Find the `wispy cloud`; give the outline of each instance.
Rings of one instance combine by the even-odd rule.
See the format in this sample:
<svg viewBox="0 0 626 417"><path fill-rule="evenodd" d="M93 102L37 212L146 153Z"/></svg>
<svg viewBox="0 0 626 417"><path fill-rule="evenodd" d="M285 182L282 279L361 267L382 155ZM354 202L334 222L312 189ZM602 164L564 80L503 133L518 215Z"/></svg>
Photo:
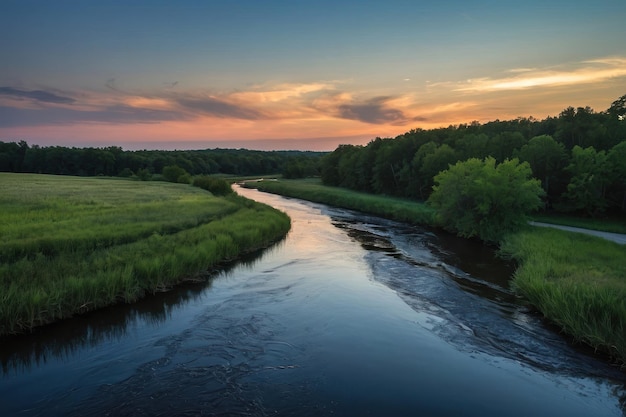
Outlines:
<svg viewBox="0 0 626 417"><path fill-rule="evenodd" d="M94 110L84 110L65 108L30 109L0 106L0 127L33 126L60 125L88 123L125 124L132 123L156 123L166 121L184 120L185 115L177 112L137 108L121 105L116 105Z"/></svg>
<svg viewBox="0 0 626 417"><path fill-rule="evenodd" d="M75 99L58 95L48 91L40 90L22 90L10 87L0 87L0 95L23 99L29 99L44 103L65 104L71 104L75 102Z"/></svg>
<svg viewBox="0 0 626 417"><path fill-rule="evenodd" d="M316 82L314 83L294 83L280 84L273 86L257 86L248 91L235 92L228 95L232 99L253 104L261 104L276 103L291 99L301 98L318 92L335 90L336 86L332 83L322 82Z"/></svg>
<svg viewBox="0 0 626 417"><path fill-rule="evenodd" d="M551 87L597 83L620 77L626 77L626 58L615 57L581 62L576 68L567 68L546 70L538 69L516 69L509 71L518 75L500 78L481 78L469 80L459 84L454 91L469 92L483 92L513 90L519 90L542 87Z"/></svg>
<svg viewBox="0 0 626 417"><path fill-rule="evenodd" d="M257 122L264 121L277 121L284 127L289 124L308 123L331 123L337 127L350 121L354 124L403 126L413 122L427 120L432 116L422 108L416 107L416 98L409 94L390 96L367 97L367 95L358 96L352 91L339 89L341 81L263 85L250 86L246 91L232 91L192 92L163 90L146 94L140 91L121 90L113 78L105 82L106 89L102 91L84 91L71 93L79 99L70 99L72 104L71 108L56 106L60 103L71 103L56 94L57 100L42 94L35 95L55 104L21 108L0 102L0 106L5 105L0 112L6 116L3 126L34 126L91 123L127 124L220 119L224 120ZM0 93L7 94L22 90L6 87Z"/></svg>
<svg viewBox="0 0 626 417"><path fill-rule="evenodd" d="M186 110L190 110L204 116L210 116L222 118L234 118L239 119L254 120L268 118L262 112L253 108L239 105L214 97L179 97L174 100Z"/></svg>
<svg viewBox="0 0 626 417"><path fill-rule="evenodd" d="M571 97L590 97L590 92L613 86L607 81L626 78L626 58L611 57L580 62L575 65L545 68L514 68L502 73L500 77L486 77L463 81L426 82L426 86L390 90L378 89L376 94L369 89L358 88L351 80L248 85L240 90L222 91L215 89L184 90L171 84L161 84L151 91L119 87L120 83L114 78L101 82L97 90L62 91L49 88L26 88L21 86L0 86L0 127L82 125L114 124L130 128L136 124L138 129L161 123L179 128L193 125L196 132L210 129L214 132L235 132L239 137L250 131L283 137L305 129L315 136L334 134L348 135L373 130L398 132L405 126L435 127L449 124L533 114L546 115L562 109L561 105L578 104L569 101ZM568 90L575 90L575 95L563 96ZM551 87L574 86L569 89Z"/></svg>
<svg viewBox="0 0 626 417"><path fill-rule="evenodd" d="M119 92L123 92L117 87L116 79L114 78L109 78L105 83L105 87L113 91Z"/></svg>
<svg viewBox="0 0 626 417"><path fill-rule="evenodd" d="M535 68L512 68L514 69L510 69L506 72L513 73L522 73L534 71L537 69Z"/></svg>
<svg viewBox="0 0 626 417"><path fill-rule="evenodd" d="M390 97L377 97L361 102L342 104L337 107L337 115L342 118L359 121L372 124L404 124L408 121L403 111L396 108L388 107L387 103L393 98Z"/></svg>

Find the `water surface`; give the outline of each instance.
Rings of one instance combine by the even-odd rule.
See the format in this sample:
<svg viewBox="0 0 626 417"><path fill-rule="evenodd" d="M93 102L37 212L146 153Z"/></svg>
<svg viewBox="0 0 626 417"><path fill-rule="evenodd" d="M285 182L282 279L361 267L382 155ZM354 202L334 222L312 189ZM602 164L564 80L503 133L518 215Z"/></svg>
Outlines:
<svg viewBox="0 0 626 417"><path fill-rule="evenodd" d="M624 416L626 374L568 341L542 322L507 288L512 266L496 258L490 249L451 236L317 204L241 189L240 193L288 212L293 228L284 241L214 274L208 283L183 286L132 305L116 306L41 329L33 334L1 341L0 415L112 415L171 415L418 416Z"/></svg>

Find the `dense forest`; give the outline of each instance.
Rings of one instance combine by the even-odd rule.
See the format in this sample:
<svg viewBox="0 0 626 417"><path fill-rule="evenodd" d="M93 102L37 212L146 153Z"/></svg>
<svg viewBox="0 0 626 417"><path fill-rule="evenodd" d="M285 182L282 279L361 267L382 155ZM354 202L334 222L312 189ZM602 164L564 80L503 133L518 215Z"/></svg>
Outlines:
<svg viewBox="0 0 626 417"><path fill-rule="evenodd" d="M183 172L191 176L217 174L226 174L242 176L255 175L280 174L289 178L319 175L318 168L319 157L324 153L297 151L255 151L243 149L221 149L166 151L158 150L124 151L121 147L83 148L55 146L43 147L36 145L30 146L24 141L4 143L0 141L0 172L16 172L87 176L117 176L128 177L135 176L144 180L156 178L166 172Z"/></svg>
<svg viewBox="0 0 626 417"><path fill-rule="evenodd" d="M626 95L613 102L607 111L597 112L588 107L567 108L557 116L544 119L522 118L506 121L497 120L483 124L477 122L429 130L415 129L395 138L377 138L365 146L343 145L321 159L321 174L324 184L344 187L356 190L422 200L426 200L432 192L433 177L453 164L473 158L483 159L492 156L498 163L515 158L529 163L534 177L540 180L545 193L544 203L545 209L595 217L607 213L626 215Z"/></svg>

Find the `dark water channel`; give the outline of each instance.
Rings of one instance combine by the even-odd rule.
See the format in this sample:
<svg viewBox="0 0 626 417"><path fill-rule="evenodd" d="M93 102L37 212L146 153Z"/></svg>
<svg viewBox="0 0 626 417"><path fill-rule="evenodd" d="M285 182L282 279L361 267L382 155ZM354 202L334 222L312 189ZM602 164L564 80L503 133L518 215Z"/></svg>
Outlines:
<svg viewBox="0 0 626 417"><path fill-rule="evenodd" d="M570 344L525 308L507 288L512 266L494 258L493 253L480 245L380 219L249 190L239 192L285 211L292 217L292 230L282 243L214 274L209 284L188 285L129 306L117 306L48 327L27 336L0 341L0 416L100 415L121 416L152 415L341 416L626 416L626 374Z"/></svg>

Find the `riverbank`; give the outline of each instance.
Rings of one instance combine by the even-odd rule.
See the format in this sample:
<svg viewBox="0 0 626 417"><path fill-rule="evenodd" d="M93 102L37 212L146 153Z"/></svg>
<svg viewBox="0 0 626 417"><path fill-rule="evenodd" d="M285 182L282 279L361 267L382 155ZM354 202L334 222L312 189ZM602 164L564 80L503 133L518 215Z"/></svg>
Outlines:
<svg viewBox="0 0 626 417"><path fill-rule="evenodd" d="M519 264L512 283L515 289L546 317L577 340L609 354L622 363L626 362L626 246L598 237L551 228L529 227L504 239L500 250L503 255L513 257Z"/></svg>
<svg viewBox="0 0 626 417"><path fill-rule="evenodd" d="M244 187L255 188L263 191L285 196L298 198L310 201L363 212L385 218L416 225L432 225L435 211L425 204L409 200L360 192L338 187L323 186L319 179L286 180L271 180L244 182Z"/></svg>
<svg viewBox="0 0 626 417"><path fill-rule="evenodd" d="M0 335L20 333L41 325L116 303L134 301L146 294L165 290L185 280L203 279L202 275L218 264L269 245L285 236L290 227L290 219L282 212L239 196L217 197L201 189L187 185L158 182L144 182L116 179L1 173L0 178L0 273Z"/></svg>
<svg viewBox="0 0 626 417"><path fill-rule="evenodd" d="M501 245L501 254L516 260L519 265L512 279L512 286L549 320L559 326L577 342L584 343L609 354L622 364L626 362L626 247L595 237L558 230L530 226L507 237ZM376 195L365 194L339 188L323 186L319 180L281 180L250 183L246 186L269 192L356 210L414 224L431 225L433 210L423 204ZM410 213L417 213L413 218Z"/></svg>

